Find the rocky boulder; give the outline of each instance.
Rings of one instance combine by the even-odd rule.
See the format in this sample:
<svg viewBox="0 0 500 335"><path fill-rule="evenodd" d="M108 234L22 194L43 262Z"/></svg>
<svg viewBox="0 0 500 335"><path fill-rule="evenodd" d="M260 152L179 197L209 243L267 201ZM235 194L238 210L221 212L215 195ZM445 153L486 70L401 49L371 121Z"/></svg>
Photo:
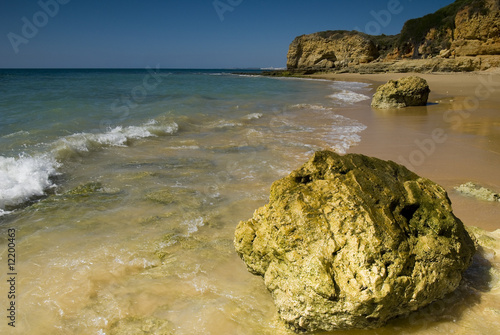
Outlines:
<svg viewBox="0 0 500 335"><path fill-rule="evenodd" d="M444 189L429 180L420 177L398 164L355 154L341 156L329 151L316 152L305 165L272 185L269 203L256 211L250 220L239 223L235 233L235 248L251 273L264 277L265 285L271 293L281 318L294 331L307 331L379 327L392 317L406 314L428 304L454 290L460 283L463 271L469 266L474 250L474 245L460 220L453 215L450 202Z"/></svg>
<svg viewBox="0 0 500 335"><path fill-rule="evenodd" d="M371 105L376 108L384 109L391 108L401 108L409 106L426 106L430 90L430 89L425 79L415 76L410 76L408 77L404 77L398 80L391 80L386 84L379 86L373 97Z"/></svg>

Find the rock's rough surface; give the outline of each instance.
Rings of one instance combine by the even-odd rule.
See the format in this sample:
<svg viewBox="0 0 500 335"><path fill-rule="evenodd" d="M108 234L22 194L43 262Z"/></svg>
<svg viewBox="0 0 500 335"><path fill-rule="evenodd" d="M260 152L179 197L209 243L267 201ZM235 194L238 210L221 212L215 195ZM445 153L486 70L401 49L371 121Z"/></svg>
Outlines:
<svg viewBox="0 0 500 335"><path fill-rule="evenodd" d="M386 84L379 86L373 97L371 105L376 108L384 109L389 108L401 108L409 106L426 106L430 90L430 89L425 79L415 76L410 76L408 77L404 77L398 80L391 80Z"/></svg>
<svg viewBox="0 0 500 335"><path fill-rule="evenodd" d="M287 67L292 69L296 68L314 70L335 68L351 65L371 62L379 56L377 49L373 42L364 34L356 32L340 31L329 31L325 32L317 33L297 37L290 45L287 58Z"/></svg>
<svg viewBox="0 0 500 335"><path fill-rule="evenodd" d="M309 71L313 70L343 72L378 72L377 68L384 68L383 72L395 70L393 62L404 63L395 67L403 68L408 66L405 60L421 60L425 63L410 71L423 72L448 71L456 72L482 70L500 66L500 0L457 0L451 4L423 17L409 20L404 25L400 33L392 36L380 35L375 36L353 31L326 31L297 37L290 45L288 53L287 69L291 71ZM432 58L433 62L424 62ZM469 57L475 58L469 61Z"/></svg>
<svg viewBox="0 0 500 335"><path fill-rule="evenodd" d="M453 50L455 55L460 56L493 55L500 55L500 0L483 0L482 3L478 1L462 8L457 14L455 18L455 27L451 41L451 50Z"/></svg>
<svg viewBox="0 0 500 335"><path fill-rule="evenodd" d="M420 177L398 164L355 154L341 156L329 151L318 152L302 167L272 185L269 204L257 210L252 219L239 223L235 233L235 248L250 272L264 277L266 287L271 293L283 321L291 328L298 331L328 330L354 328L368 328L381 326L390 318L413 311L454 290L459 284L463 272L471 262L474 246L461 221L453 215L450 202L444 189L429 180Z"/></svg>

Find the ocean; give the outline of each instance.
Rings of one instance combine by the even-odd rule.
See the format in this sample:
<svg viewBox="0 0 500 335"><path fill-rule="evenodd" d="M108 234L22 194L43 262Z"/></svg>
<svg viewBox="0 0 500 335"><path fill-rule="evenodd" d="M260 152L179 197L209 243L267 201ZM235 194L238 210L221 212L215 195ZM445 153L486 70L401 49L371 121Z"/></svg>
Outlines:
<svg viewBox="0 0 500 335"><path fill-rule="evenodd" d="M254 210L267 203L271 183L301 166L316 150L329 149L343 154L361 140L365 125L349 116L349 110L367 104L374 88L366 83L264 77L251 70L188 70L147 68L131 70L0 70L0 211L1 257L0 288L2 311L1 334L277 334L284 331L279 324L274 306L261 278L251 275L233 249L233 234L238 221L250 218ZM427 333L428 317L396 321L384 328L365 334L393 334L395 329ZM437 333L453 330L457 320L449 320ZM470 296L452 302L460 306Z"/></svg>
<svg viewBox="0 0 500 335"><path fill-rule="evenodd" d="M135 155L134 150L142 146L171 147L171 152L166 155L172 158L182 153L193 158L206 156L208 152L241 152L244 156L253 155L258 151L269 153L272 147L282 145L293 155L319 148L331 148L342 151L360 139L357 134L364 128L358 122L335 114L330 109L338 105L368 98L364 95L329 84L296 80L283 80L232 74L228 71L192 70L157 70L149 68L142 70L5 70L0 73L1 96L0 151L0 213L7 213L13 208L39 196L45 196L50 189L61 189L74 174L69 171L88 169L88 163L99 155ZM311 114L322 114L321 121L315 124L308 119ZM274 169L287 168L275 162ZM303 139L297 140L297 134L305 135ZM101 165L99 169L110 170Z"/></svg>

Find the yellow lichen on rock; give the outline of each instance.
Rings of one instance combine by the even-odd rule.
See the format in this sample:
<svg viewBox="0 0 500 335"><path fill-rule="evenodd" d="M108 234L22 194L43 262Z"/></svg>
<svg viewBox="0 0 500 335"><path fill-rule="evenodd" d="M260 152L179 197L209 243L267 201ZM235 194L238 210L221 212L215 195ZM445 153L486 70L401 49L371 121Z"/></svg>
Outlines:
<svg viewBox="0 0 500 335"><path fill-rule="evenodd" d="M256 211L251 220L240 222L235 232L235 248L250 272L264 277L265 285L271 293L281 318L291 329L305 331L379 327L391 318L420 308L456 289L461 281L462 272L470 265L475 248L461 221L453 215L450 202L443 188L429 180L420 177L398 164L355 154L341 156L329 151L316 152L306 164L286 177L273 183L269 203Z"/></svg>
<svg viewBox="0 0 500 335"><path fill-rule="evenodd" d="M404 77L398 80L391 80L387 83L378 87L376 92L373 97L371 105L376 108L384 109L391 108L401 108L409 106L426 106L430 90L429 85L425 79L415 76L410 76L408 77Z"/></svg>

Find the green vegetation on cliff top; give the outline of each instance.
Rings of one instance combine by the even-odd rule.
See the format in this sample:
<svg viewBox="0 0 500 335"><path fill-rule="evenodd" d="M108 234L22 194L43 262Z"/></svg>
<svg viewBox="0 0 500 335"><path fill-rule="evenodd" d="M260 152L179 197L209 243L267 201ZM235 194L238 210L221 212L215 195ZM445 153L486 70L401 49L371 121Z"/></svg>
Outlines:
<svg viewBox="0 0 500 335"><path fill-rule="evenodd" d="M455 18L457 13L469 5L471 13L476 13L487 14L488 10L485 0L457 0L453 3L440 9L434 13L429 14L422 17L409 20L405 23L400 33L396 35L370 35L360 32L340 30L333 30L318 32L316 35L323 38L329 38L336 35L359 34L371 40L377 47L381 56L385 56L396 48L402 51L418 45L425 40L427 34L431 29L435 29L438 34L435 42L436 46L435 50L441 50L449 47L449 40L444 37L448 29L454 30L455 26Z"/></svg>
<svg viewBox="0 0 500 335"><path fill-rule="evenodd" d="M453 3L440 9L434 13L423 16L424 17L409 20L405 23L398 38L398 47L402 48L406 43L417 44L424 40L428 32L433 28L439 31L444 31L455 28L455 18L458 12L462 10L465 6L470 6L472 13L480 12L482 14L486 14L488 10L485 6L485 0L457 0Z"/></svg>

